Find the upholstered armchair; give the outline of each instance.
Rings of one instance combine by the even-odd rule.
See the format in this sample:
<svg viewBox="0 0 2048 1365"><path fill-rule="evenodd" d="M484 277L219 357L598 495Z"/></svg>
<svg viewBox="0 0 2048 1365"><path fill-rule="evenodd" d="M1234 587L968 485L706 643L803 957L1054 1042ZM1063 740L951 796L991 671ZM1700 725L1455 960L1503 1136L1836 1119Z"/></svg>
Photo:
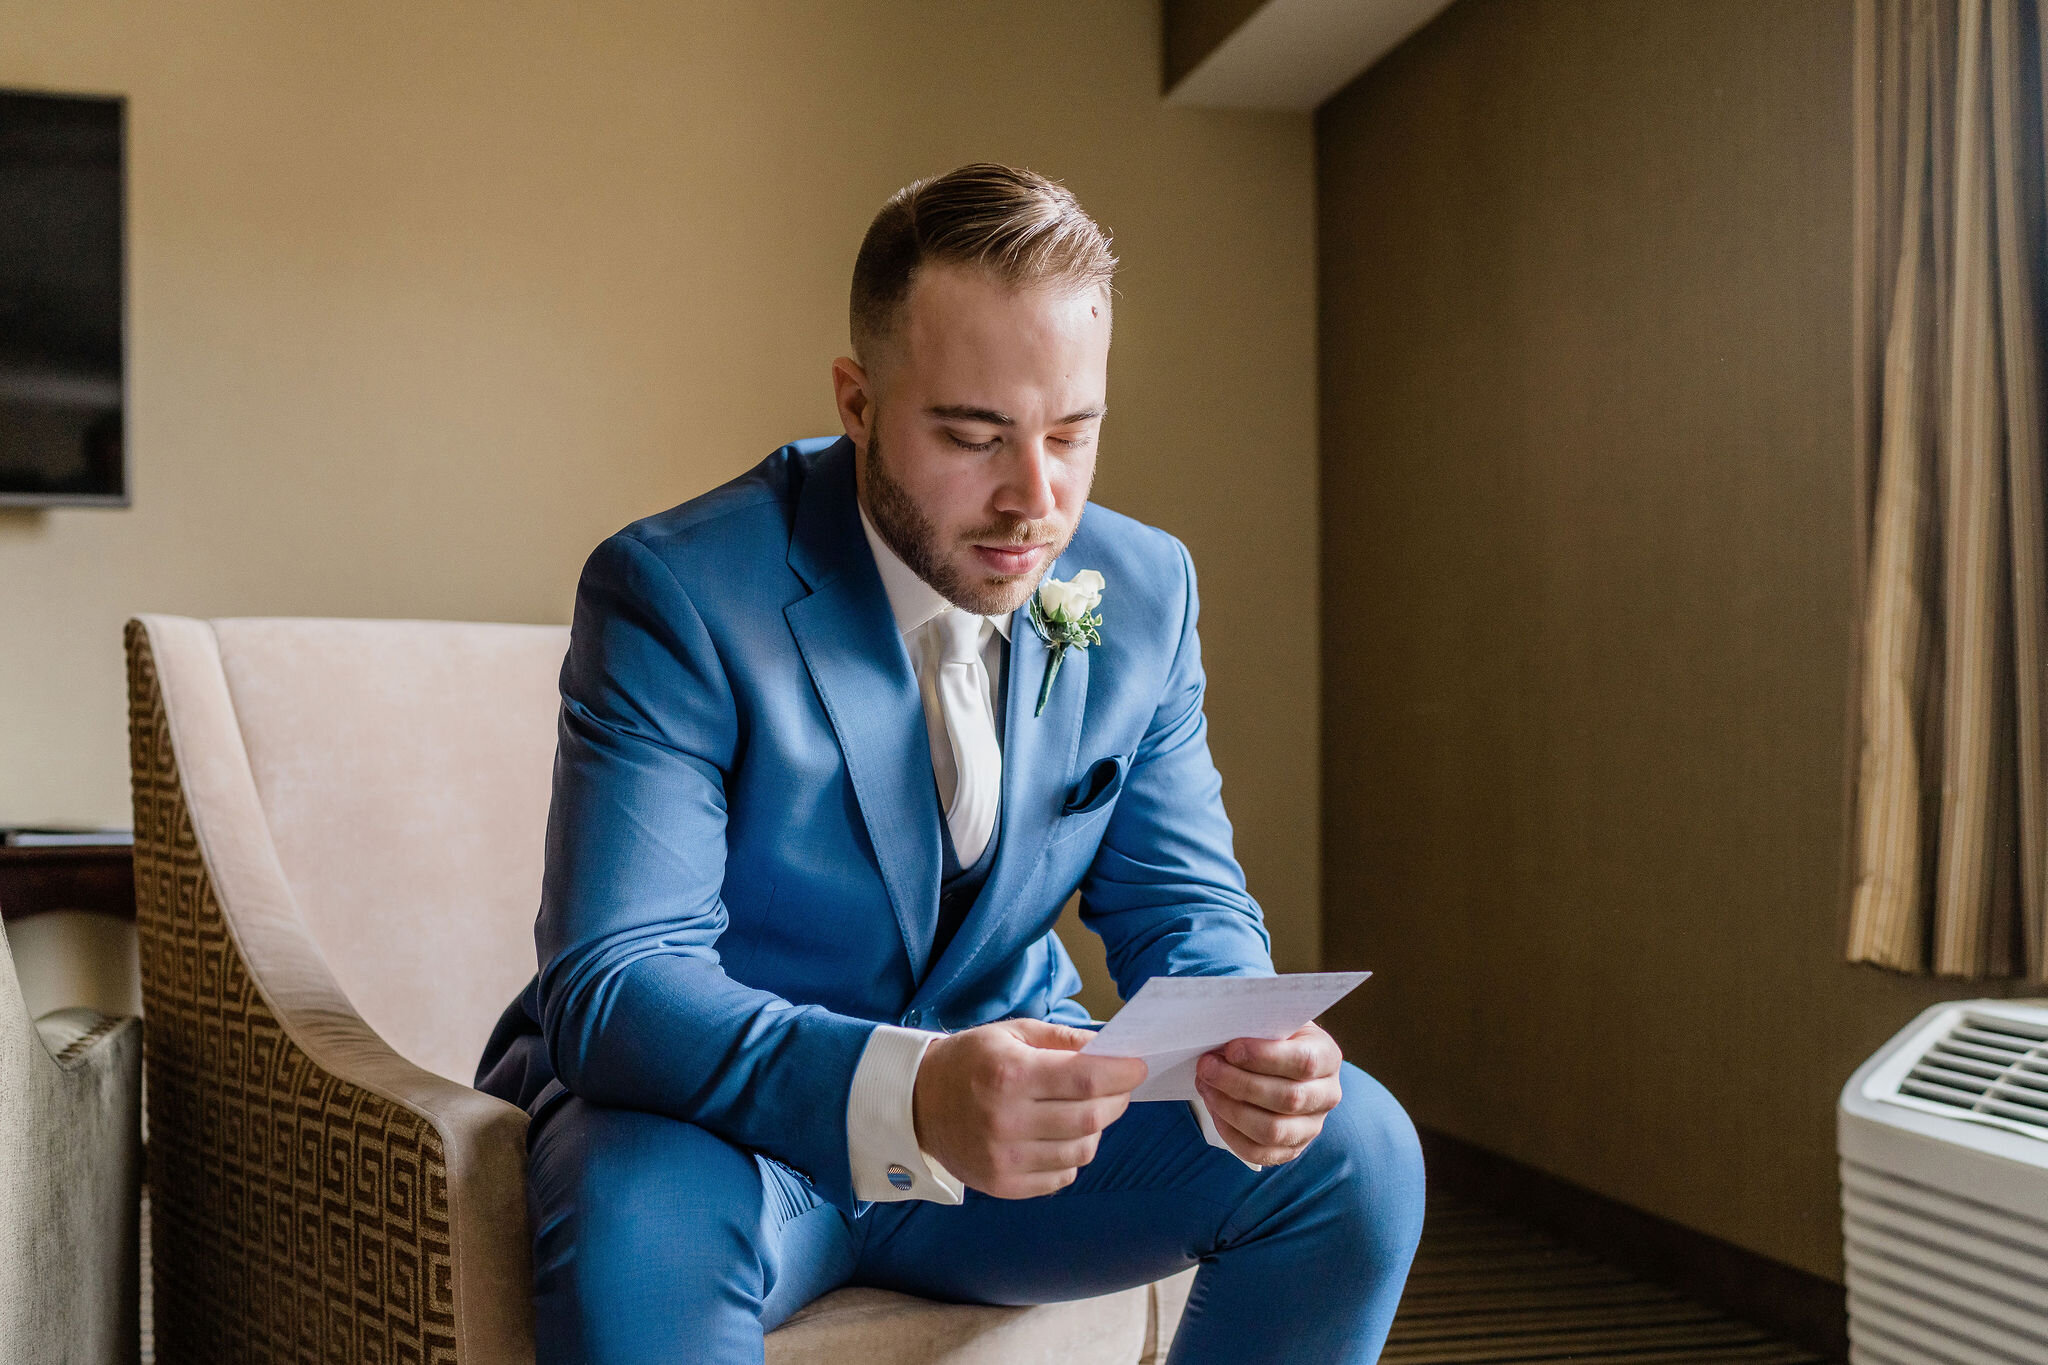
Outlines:
<svg viewBox="0 0 2048 1365"><path fill-rule="evenodd" d="M522 1362L532 1360L523 1113L468 1084L493 1021L530 971L565 629L503 625L284 619L197 620L153 615L128 623L140 950L146 1016L156 1351L164 1365L243 1361ZM879 1291L844 1290L826 1296L769 1337L771 1363L1141 1362L1162 1359L1187 1288L1184 1277L1073 1304L1021 1309L942 1305Z"/></svg>
<svg viewBox="0 0 2048 1365"><path fill-rule="evenodd" d="M131 1365L139 1351L138 1223L141 1162L140 1107L141 1036L139 1020L104 1016L87 1009L62 1009L31 1021L4 934L0 929L0 1360L13 1365Z"/></svg>

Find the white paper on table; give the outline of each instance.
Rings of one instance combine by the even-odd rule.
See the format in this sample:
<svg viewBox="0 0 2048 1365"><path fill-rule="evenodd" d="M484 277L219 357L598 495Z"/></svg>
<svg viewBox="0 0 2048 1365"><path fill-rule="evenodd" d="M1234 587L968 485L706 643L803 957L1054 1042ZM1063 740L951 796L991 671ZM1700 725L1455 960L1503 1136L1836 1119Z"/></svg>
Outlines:
<svg viewBox="0 0 2048 1365"><path fill-rule="evenodd" d="M1081 1050L1088 1054L1140 1058L1148 1064L1148 1078L1130 1095L1133 1101L1196 1099L1195 1068L1200 1055L1239 1037L1283 1039L1320 1014L1370 976L1371 972L1322 972L1260 977L1197 976L1152 978Z"/></svg>

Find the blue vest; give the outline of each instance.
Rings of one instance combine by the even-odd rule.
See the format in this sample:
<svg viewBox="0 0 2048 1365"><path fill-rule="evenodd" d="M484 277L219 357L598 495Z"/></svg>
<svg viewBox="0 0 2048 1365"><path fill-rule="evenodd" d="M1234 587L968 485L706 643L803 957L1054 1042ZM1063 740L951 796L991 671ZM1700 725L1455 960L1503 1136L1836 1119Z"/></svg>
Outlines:
<svg viewBox="0 0 2048 1365"><path fill-rule="evenodd" d="M965 868L961 867L949 827L940 815L943 864L938 917L929 961L935 964L974 904L985 883L993 862L999 835L991 838L974 864Z"/></svg>

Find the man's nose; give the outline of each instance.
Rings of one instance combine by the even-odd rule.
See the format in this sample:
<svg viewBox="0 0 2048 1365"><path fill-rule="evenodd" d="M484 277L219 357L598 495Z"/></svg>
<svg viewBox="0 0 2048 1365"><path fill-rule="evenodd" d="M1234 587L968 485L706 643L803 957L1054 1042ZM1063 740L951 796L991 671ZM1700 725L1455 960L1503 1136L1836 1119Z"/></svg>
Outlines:
<svg viewBox="0 0 2048 1365"><path fill-rule="evenodd" d="M1051 516L1057 506L1050 480L1052 469L1043 440L1019 440L1009 444L1013 453L997 496L998 510L1029 520L1042 520Z"/></svg>

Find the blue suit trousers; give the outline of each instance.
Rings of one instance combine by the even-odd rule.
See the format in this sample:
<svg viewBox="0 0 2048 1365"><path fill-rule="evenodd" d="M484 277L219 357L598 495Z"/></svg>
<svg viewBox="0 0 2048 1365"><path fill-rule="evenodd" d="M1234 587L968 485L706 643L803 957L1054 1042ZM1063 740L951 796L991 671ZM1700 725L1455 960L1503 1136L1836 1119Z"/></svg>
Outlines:
<svg viewBox="0 0 2048 1365"><path fill-rule="evenodd" d="M917 1201L873 1204L857 1219L820 1198L796 1171L684 1121L563 1096L538 1117L529 1134L538 1362L761 1362L764 1334L821 1294L846 1284L885 1288L945 1301L1018 1305L1087 1298L1201 1266L1169 1358L1176 1365L1336 1365L1376 1361L1389 1329L1422 1226L1424 1174L1414 1127L1380 1083L1346 1062L1340 1102L1317 1139L1293 1162L1256 1172L1204 1141L1185 1103L1135 1103L1104 1133L1095 1158L1066 1189L1034 1199L1005 1201L969 1190L959 1206Z"/></svg>

